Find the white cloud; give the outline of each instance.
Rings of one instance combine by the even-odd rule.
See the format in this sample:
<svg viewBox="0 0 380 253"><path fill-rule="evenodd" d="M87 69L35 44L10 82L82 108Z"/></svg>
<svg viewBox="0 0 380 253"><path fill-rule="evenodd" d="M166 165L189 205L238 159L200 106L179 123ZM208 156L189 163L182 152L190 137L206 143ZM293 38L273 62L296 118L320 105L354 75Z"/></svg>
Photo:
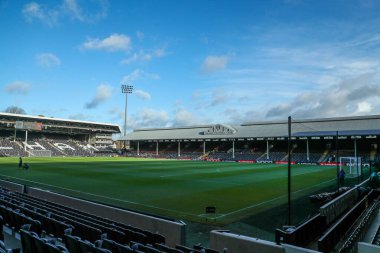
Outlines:
<svg viewBox="0 0 380 253"><path fill-rule="evenodd" d="M380 106L380 76L379 72L380 66L378 59L377 51L368 52L357 47L348 49L346 45L342 48L337 45L319 44L313 47L309 45L305 47L264 48L254 51L255 55L248 55L242 58L236 57L236 66L255 66L250 68L234 69L229 68L218 75L213 75L206 78L205 83L212 87L216 85L226 92L202 92L202 97L196 99L204 106L196 109L203 110L212 110L216 115L223 110L231 108L227 117L247 121L261 120L266 118L275 119L284 119L289 115L300 118L335 117L339 116L362 115L375 113ZM237 93L242 90L251 97L246 97L242 94ZM244 98L244 104L240 98Z"/></svg>
<svg viewBox="0 0 380 253"><path fill-rule="evenodd" d="M214 90L212 94L212 100L210 104L210 106L216 106L224 104L229 101L231 97L229 93L228 95L224 90L220 89L216 89L218 90Z"/></svg>
<svg viewBox="0 0 380 253"><path fill-rule="evenodd" d="M62 4L49 7L46 5L42 5L36 2L31 2L23 6L22 13L27 22L31 22L37 20L49 26L54 26L58 25L59 21L64 18L68 18L70 19L88 23L93 23L105 18L107 16L108 2L107 0L100 0L90 1L86 2L86 8L82 8L77 0L63 0Z"/></svg>
<svg viewBox="0 0 380 253"><path fill-rule="evenodd" d="M84 19L81 8L76 1L77 0L64 0L63 6L64 10L71 14L72 18L77 19L80 21L83 21Z"/></svg>
<svg viewBox="0 0 380 253"><path fill-rule="evenodd" d="M156 49L153 53L155 57L162 57L166 55L167 54L166 52L166 48L158 48L160 49Z"/></svg>
<svg viewBox="0 0 380 253"><path fill-rule="evenodd" d="M172 125L173 126L187 126L196 125L200 123L200 119L195 115L192 113L188 111L183 108L180 108L176 111L174 121Z"/></svg>
<svg viewBox="0 0 380 253"><path fill-rule="evenodd" d="M371 104L365 101L357 103L357 109L355 113L356 114L366 114L371 113L373 108Z"/></svg>
<svg viewBox="0 0 380 253"><path fill-rule="evenodd" d="M142 78L146 78L156 80L160 78L158 74L153 73L149 73L144 71L140 69L135 69L134 71L129 74L124 76L122 79L121 83L129 84L132 85L134 81L139 79Z"/></svg>
<svg viewBox="0 0 380 253"><path fill-rule="evenodd" d="M97 87L97 88L95 97L90 101L91 102L86 103L85 108L87 109L91 109L95 108L101 103L111 98L112 93L112 89L109 85L105 84L102 84Z"/></svg>
<svg viewBox="0 0 380 253"><path fill-rule="evenodd" d="M374 105L365 100L369 100L378 101L380 97L380 86L376 84L380 79L374 74L365 74L352 79L344 80L339 83L314 92L301 92L294 98L288 102L277 104L267 110L266 117L269 118L284 118L291 115L297 118L306 118L329 117L359 115L364 115L372 112ZM379 104L377 101L377 107Z"/></svg>
<svg viewBox="0 0 380 253"><path fill-rule="evenodd" d="M134 92L136 96L144 100L149 100L151 99L151 95L149 93L142 90L137 90Z"/></svg>
<svg viewBox="0 0 380 253"><path fill-rule="evenodd" d="M137 69L135 70L131 73L127 75L124 76L121 82L122 83L130 83L138 79L143 75L144 71L140 69Z"/></svg>
<svg viewBox="0 0 380 253"><path fill-rule="evenodd" d="M92 3L91 9L96 9L96 11L94 12L89 12L85 9L80 6L77 0L64 0L62 6L61 5L62 12L64 12L69 18L83 22L92 23L97 22L102 19L103 19L107 16L108 2L105 0L91 1L87 1L86 3L87 5Z"/></svg>
<svg viewBox="0 0 380 253"><path fill-rule="evenodd" d="M57 24L59 16L59 11L52 9L50 9L35 2L32 2L25 5L24 6L22 10L22 14L23 14L25 19L29 22L31 22L34 20L38 20L48 25L49 26L53 26Z"/></svg>
<svg viewBox="0 0 380 253"><path fill-rule="evenodd" d="M124 64L130 64L136 62L146 62L150 61L154 58L160 58L165 56L166 55L166 51L165 48L161 48L150 52L146 52L143 50L138 51L140 52L134 53L128 58L122 60L121 63Z"/></svg>
<svg viewBox="0 0 380 253"><path fill-rule="evenodd" d="M38 18L40 19L44 17L44 10L42 10L42 8L39 4L35 2L31 2L31 3L26 4L22 10L22 12L24 15L26 19L30 20L34 18Z"/></svg>
<svg viewBox="0 0 380 253"><path fill-rule="evenodd" d="M31 85L28 83L20 81L16 81L9 84L4 87L5 92L9 93L10 94L17 94L26 95L29 93L30 87Z"/></svg>
<svg viewBox="0 0 380 253"><path fill-rule="evenodd" d="M143 109L139 111L137 115L132 116L128 121L128 127L133 129L140 128L162 127L167 127L169 122L169 117L167 112L163 110L158 110L150 108L143 108Z"/></svg>
<svg viewBox="0 0 380 253"><path fill-rule="evenodd" d="M192 113L181 107L174 111L174 115L170 115L167 111L163 110L159 110L151 108L143 108L130 118L128 118L128 128L133 129L146 128L169 127L186 126L199 124L202 120L197 116Z"/></svg>
<svg viewBox="0 0 380 253"><path fill-rule="evenodd" d="M208 74L221 70L225 69L227 66L229 59L225 56L207 56L203 62L201 69L203 73Z"/></svg>
<svg viewBox="0 0 380 253"><path fill-rule="evenodd" d="M138 61L143 62L150 61L152 59L152 55L150 54L144 53L143 49L142 51L141 49L140 52L136 53L134 53L129 57L121 61L122 64L127 64L127 65Z"/></svg>
<svg viewBox="0 0 380 253"><path fill-rule="evenodd" d="M45 68L51 68L60 65L61 62L59 58L55 55L51 53L41 53L36 56L36 60L38 65Z"/></svg>
<svg viewBox="0 0 380 253"><path fill-rule="evenodd" d="M123 34L119 34L115 33L106 38L102 39L96 38L89 38L82 44L82 48L89 50L102 50L110 52L121 51L129 51L131 48L131 40L129 36Z"/></svg>
<svg viewBox="0 0 380 253"><path fill-rule="evenodd" d="M367 35L367 37L354 40L347 43L347 46L352 47L356 47L361 46L359 47L366 46L371 46L380 44L380 34L371 34L369 38Z"/></svg>

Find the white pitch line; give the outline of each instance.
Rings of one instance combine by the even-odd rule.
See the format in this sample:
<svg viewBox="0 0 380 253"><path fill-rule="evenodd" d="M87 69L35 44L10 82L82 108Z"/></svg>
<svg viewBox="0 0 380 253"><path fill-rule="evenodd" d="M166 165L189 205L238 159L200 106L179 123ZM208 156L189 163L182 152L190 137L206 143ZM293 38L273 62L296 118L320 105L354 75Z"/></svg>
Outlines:
<svg viewBox="0 0 380 253"><path fill-rule="evenodd" d="M84 192L63 187L56 186L39 182L10 176L2 174L0 174L4 177L12 178L20 180L34 183L51 187L66 190L83 194L102 198L111 200L115 200L121 202L147 207L160 210L167 211L197 217L202 217L202 214L199 215L195 214L188 213L176 210L163 208L151 205L144 204L136 202L125 200L109 197L90 193ZM226 214L221 215L216 217L217 219L220 218L248 209L267 203L271 202L280 198L287 196L288 195L283 195L278 197L246 207ZM336 179L332 179L313 186L295 191L294 193L300 192L331 181ZM302 173L303 174L314 173L315 171L314 172L310 172ZM246 185L244 184L235 184L238 185ZM300 175L302 174L297 174L293 176Z"/></svg>
<svg viewBox="0 0 380 253"><path fill-rule="evenodd" d="M229 213L224 214L216 217L217 219L225 217L230 215L236 213L249 209L274 201L288 196L287 193L286 195L282 195L269 200L264 201L247 207L245 207L241 209L236 210ZM291 193L296 193L301 192L305 190L313 188L319 185L324 184L330 182L334 180L336 180L336 178L333 179L329 180L328 180L312 186L298 190Z"/></svg>
<svg viewBox="0 0 380 253"><path fill-rule="evenodd" d="M121 202L133 204L137 205L151 208L160 210L173 212L176 213L197 217L197 215L196 214L192 214L176 210L168 209L155 206L151 205L144 204L136 202L125 200L110 197L89 193L71 189L69 188L61 187L43 183L38 182L30 180L14 177L2 174L0 174L6 178L12 178L24 181L35 183L37 184L51 187L70 191L79 193L83 194L102 198L106 199L119 201Z"/></svg>
<svg viewBox="0 0 380 253"><path fill-rule="evenodd" d="M181 176L176 174L171 174L169 175L161 175L160 178L172 177Z"/></svg>

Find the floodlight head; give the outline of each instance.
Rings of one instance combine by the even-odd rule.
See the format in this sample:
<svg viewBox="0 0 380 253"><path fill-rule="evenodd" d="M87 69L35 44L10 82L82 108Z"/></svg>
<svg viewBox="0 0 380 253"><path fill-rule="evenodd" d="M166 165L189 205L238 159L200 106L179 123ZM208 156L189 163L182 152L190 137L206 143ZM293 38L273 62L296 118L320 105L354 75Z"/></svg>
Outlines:
<svg viewBox="0 0 380 253"><path fill-rule="evenodd" d="M132 93L133 89L133 86L131 85L121 85L122 93L128 93L128 94Z"/></svg>

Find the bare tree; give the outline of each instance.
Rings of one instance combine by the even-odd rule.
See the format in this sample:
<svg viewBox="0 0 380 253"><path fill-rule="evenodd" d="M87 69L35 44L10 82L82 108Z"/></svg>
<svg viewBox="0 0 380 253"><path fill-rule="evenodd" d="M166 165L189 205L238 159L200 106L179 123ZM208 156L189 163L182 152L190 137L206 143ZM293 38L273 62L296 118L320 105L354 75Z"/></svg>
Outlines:
<svg viewBox="0 0 380 253"><path fill-rule="evenodd" d="M4 112L8 113L21 114L26 114L25 110L19 107L15 106L10 106L6 108Z"/></svg>

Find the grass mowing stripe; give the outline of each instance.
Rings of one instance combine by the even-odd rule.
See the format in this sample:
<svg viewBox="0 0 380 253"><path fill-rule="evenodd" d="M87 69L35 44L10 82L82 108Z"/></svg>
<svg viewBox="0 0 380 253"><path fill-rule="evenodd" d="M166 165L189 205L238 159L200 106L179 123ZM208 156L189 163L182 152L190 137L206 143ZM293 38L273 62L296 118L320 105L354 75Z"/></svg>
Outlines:
<svg viewBox="0 0 380 253"><path fill-rule="evenodd" d="M31 163L30 173L25 173L20 170L16 170L18 158L0 158L0 168L1 174L31 183L42 188L52 188L54 191L84 198L133 210L197 222L204 222L198 217L206 205L216 205L221 214L238 213L219 220L221 224L226 224L243 218L255 211L260 212L264 208L283 204L283 199L279 198L277 202L272 200L286 192L286 185L287 165L272 164L215 163L197 161L178 161L150 159L106 158L25 158L25 162ZM334 171L316 166L293 165L292 174L295 180L294 185L295 192L333 177ZM258 209L250 209L245 213L241 211L254 204L259 205ZM304 192L296 195L297 199L306 197ZM271 201L266 205L261 203L266 201Z"/></svg>
<svg viewBox="0 0 380 253"><path fill-rule="evenodd" d="M75 192L86 195L112 200L133 204L160 210L178 213L178 214L182 214L196 217L198 215L175 210L169 209L157 207L158 206L149 205L131 201L114 198L100 195L71 189L63 187L56 186L25 179L0 174L0 175L5 177L6 178L11 178L16 179L22 181L30 182L35 184L40 185L48 186L54 188Z"/></svg>
<svg viewBox="0 0 380 253"><path fill-rule="evenodd" d="M285 194L262 202L237 210L226 214L221 215L216 217L217 219L222 218L228 216L232 214L239 213L239 212L247 210L264 204L269 203L274 201L288 196L289 195ZM330 182L334 180L336 180L336 178L334 178L320 183L309 187L298 190L294 192L291 193L295 193L302 192L304 191L324 184Z"/></svg>

